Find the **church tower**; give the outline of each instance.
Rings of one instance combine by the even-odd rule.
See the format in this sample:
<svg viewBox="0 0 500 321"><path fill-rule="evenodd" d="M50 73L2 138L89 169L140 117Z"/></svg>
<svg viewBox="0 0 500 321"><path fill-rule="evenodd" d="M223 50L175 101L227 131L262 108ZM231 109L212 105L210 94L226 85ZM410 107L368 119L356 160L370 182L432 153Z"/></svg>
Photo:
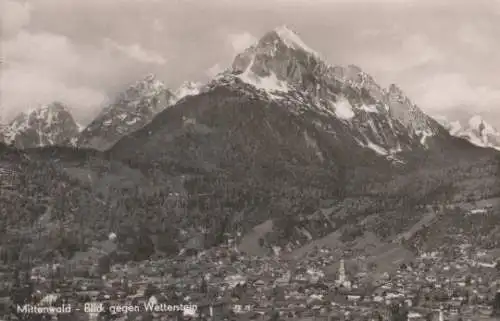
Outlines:
<svg viewBox="0 0 500 321"><path fill-rule="evenodd" d="M351 282L348 280L345 269L345 263L344 259L341 259L340 262L338 273L338 278L336 282L337 287L338 286L341 286L345 288L350 289L351 287Z"/></svg>
<svg viewBox="0 0 500 321"><path fill-rule="evenodd" d="M342 284L346 281L345 266L345 264L344 259L341 259L338 273L338 282Z"/></svg>

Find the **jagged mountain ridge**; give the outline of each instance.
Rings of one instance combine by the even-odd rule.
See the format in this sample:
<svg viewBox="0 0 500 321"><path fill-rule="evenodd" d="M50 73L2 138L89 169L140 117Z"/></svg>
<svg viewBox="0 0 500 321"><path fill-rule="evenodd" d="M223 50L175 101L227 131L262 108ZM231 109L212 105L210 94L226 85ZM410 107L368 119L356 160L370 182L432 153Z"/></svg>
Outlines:
<svg viewBox="0 0 500 321"><path fill-rule="evenodd" d="M391 157L400 151L413 149L416 141L428 148L426 139L438 134L440 130L438 125L411 102L397 86L393 85L387 90L381 88L372 77L353 65L345 67L331 66L324 62L321 56L308 47L295 33L286 27L279 27L263 36L258 43L236 57L232 66L226 75L238 78L261 89L268 89L275 92L274 98L287 93L283 98L289 100L289 105L294 104L298 91L307 100L298 103L302 105L308 104L329 116L333 115L350 123L352 128L351 132L360 146L371 149L381 155ZM173 93L168 90L162 82L151 75L133 85L106 108L82 132L78 138L68 138L73 145L104 150L110 147L122 137L140 128L153 119L156 114L187 96L197 95L205 89L203 84L187 82ZM327 129L332 124L323 124ZM394 119L400 123L395 125Z"/></svg>
<svg viewBox="0 0 500 321"><path fill-rule="evenodd" d="M355 73L350 79L342 78L338 68L330 67L294 33L284 26L264 35L255 46L249 48L235 58L231 69L215 78L204 90L205 93L215 92L218 88L222 87L260 99L265 105L274 100L277 104L286 106L287 110L299 116L309 113L310 120L318 130L339 134L342 138L336 137L336 141L350 141L346 144L350 148L354 146L370 149L379 154L389 156L405 149L409 150L425 146L424 137L418 135L427 130L437 132L440 126L436 123L431 123L435 128L430 127L428 118L420 119L414 117L414 121L421 121L417 130L412 126L412 119L401 121L388 112L391 108L385 104L386 96L382 90L380 100L371 96L365 87L374 89L362 81L353 83L362 72ZM407 99L402 101L396 100L397 104L406 104L418 111L417 107L408 103ZM346 70L352 71L353 67Z"/></svg>
<svg viewBox="0 0 500 321"><path fill-rule="evenodd" d="M385 91L368 75L355 66L333 67L324 62L317 53L308 48L297 35L284 26L267 33L253 46L236 56L231 68L217 76L196 95L187 97L159 113L148 125L120 140L109 152L112 156L140 167L163 166L170 162L182 162L190 167L211 170L237 167L251 159L265 167L279 158L286 164L288 156L290 161L323 169L363 166L387 159L400 163L406 161L400 157L406 152L423 153L436 147L439 152L454 147L456 140L448 134L444 128L414 105L395 85ZM283 125L275 126L273 122L290 124L290 129Z"/></svg>
<svg viewBox="0 0 500 321"><path fill-rule="evenodd" d="M305 106L305 101L297 101L297 95L307 96L309 107L328 116L334 116L343 120L345 124L350 124L352 134L361 146L371 149L380 154L391 155L400 151L413 149L418 145L427 148L432 139L427 138L446 133L439 124L420 110L397 86L392 85L386 90L376 83L374 79L356 66L352 65L346 67L330 65L323 60L320 55L311 49L292 31L285 26L267 33L255 44L236 57L231 70L218 77L230 79L236 77L243 81L269 93L270 98L289 100L291 104Z"/></svg>
<svg viewBox="0 0 500 321"><path fill-rule="evenodd" d="M391 85L387 90L378 85L373 78L354 65L345 67L328 65L320 55L311 49L289 28L283 26L267 33L255 44L236 56L231 67L217 76L206 86L196 88L193 95L213 95L219 99L223 99L219 93L225 88L229 90L228 100L234 99L233 95L247 96L266 105L273 104L282 106L288 112L300 118L305 118L319 132L328 137L333 149L356 154L358 149L364 149L393 161L400 161L397 156L405 152L420 152L436 145L438 150L453 148L456 142L440 124L420 110L396 85ZM185 111L190 123L198 124L198 119L189 117L194 115L184 103L193 99L190 95L178 103L184 107L175 106L174 114ZM145 140L161 126L158 121L148 129L144 129L148 134L142 138L141 146L148 144ZM179 124L183 124L184 118L177 116ZM226 115L214 115L210 117L226 118ZM161 124L165 123L165 116L161 116ZM316 156L326 152L321 150ZM204 110L208 107L197 107Z"/></svg>
<svg viewBox="0 0 500 321"><path fill-rule="evenodd" d="M8 144L13 144L19 148L28 148L59 145L69 145L87 148L96 148L100 150L110 147L116 140L145 125L161 110L180 101L184 97L198 94L203 87L203 83L187 82L183 83L174 93L170 92L161 81L157 80L155 76L151 74L136 82L118 96L113 104L108 106L87 126L82 126L75 122L69 110L62 104L58 102L33 109L16 117L10 124L0 126L0 139Z"/></svg>
<svg viewBox="0 0 500 321"><path fill-rule="evenodd" d="M74 119L71 113L66 106L58 102L38 107L17 116L14 120L4 127L0 134L0 139L6 143L21 149L65 144L68 140L77 136L79 132L80 127Z"/></svg>
<svg viewBox="0 0 500 321"><path fill-rule="evenodd" d="M445 116L437 116L436 119L449 131L451 135L465 139L477 146L487 148L493 148L500 151L500 131L495 128L478 115L473 116L465 122L456 121L449 121Z"/></svg>
<svg viewBox="0 0 500 321"><path fill-rule="evenodd" d="M105 108L101 112L82 132L74 143L76 146L94 148L100 150L104 150L110 147L118 140L124 136L140 128L150 121L156 114L172 104L174 100L174 96L166 87L163 82L159 81L154 75L150 75L133 84L125 91L118 96L116 100Z"/></svg>

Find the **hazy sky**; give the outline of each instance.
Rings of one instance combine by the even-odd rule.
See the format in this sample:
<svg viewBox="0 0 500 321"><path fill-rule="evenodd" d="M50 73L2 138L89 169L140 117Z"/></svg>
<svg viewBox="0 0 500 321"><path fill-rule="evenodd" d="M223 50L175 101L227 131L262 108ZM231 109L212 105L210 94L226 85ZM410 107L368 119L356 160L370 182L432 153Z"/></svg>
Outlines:
<svg viewBox="0 0 500 321"><path fill-rule="evenodd" d="M500 0L223 0L0 0L1 29L0 114L8 118L23 110L56 100L67 103L79 120L86 121L100 109L107 99L128 84L149 73L154 73L173 89L186 80L202 80L230 64L234 55L269 30L284 23L297 31L306 43L320 53L330 64L356 64L372 75L384 86L396 83L423 109L431 114L450 114L450 110L464 110L485 115L495 125L500 126Z"/></svg>

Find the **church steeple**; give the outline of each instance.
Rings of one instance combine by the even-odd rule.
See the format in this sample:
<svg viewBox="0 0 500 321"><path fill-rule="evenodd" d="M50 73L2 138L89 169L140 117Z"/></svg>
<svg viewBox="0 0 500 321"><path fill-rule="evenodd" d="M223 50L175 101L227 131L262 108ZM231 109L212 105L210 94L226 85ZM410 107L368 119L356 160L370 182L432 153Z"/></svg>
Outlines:
<svg viewBox="0 0 500 321"><path fill-rule="evenodd" d="M344 283L346 279L345 268L345 264L344 259L341 259L340 261L339 272L338 279L339 283Z"/></svg>
<svg viewBox="0 0 500 321"><path fill-rule="evenodd" d="M338 273L338 277L336 283L339 286L349 289L351 288L351 283L348 279L346 273L345 267L345 263L344 259L341 259L340 262Z"/></svg>

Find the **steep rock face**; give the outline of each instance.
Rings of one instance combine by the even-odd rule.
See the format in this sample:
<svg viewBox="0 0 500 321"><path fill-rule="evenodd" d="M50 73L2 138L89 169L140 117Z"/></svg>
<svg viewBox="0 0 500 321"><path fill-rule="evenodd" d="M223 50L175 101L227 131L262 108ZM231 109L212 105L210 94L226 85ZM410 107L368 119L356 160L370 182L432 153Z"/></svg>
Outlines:
<svg viewBox="0 0 500 321"><path fill-rule="evenodd" d="M16 117L9 125L5 126L2 132L3 141L18 148L30 148L54 145L64 145L70 139L77 136L79 131L79 127L70 113L64 105L58 102L36 108L26 113L23 113Z"/></svg>
<svg viewBox="0 0 500 321"><path fill-rule="evenodd" d="M347 67L337 66L331 67L331 71L336 78L342 82L346 83L350 86L359 90L364 89L365 93L372 97L376 101L382 102L385 101L386 92L375 80L373 77L366 73L359 67L355 65L348 65Z"/></svg>
<svg viewBox="0 0 500 321"><path fill-rule="evenodd" d="M441 126L412 103L399 88L393 85L387 90L381 88L372 77L353 64L346 67L328 65L320 55L311 49L292 31L286 27L280 27L266 34L255 44L236 57L231 70L223 76L227 78L235 77L267 93L271 98L294 101L293 106L302 110L315 110L325 115L331 120L331 116L343 120L344 126L348 126L359 145L371 149L380 154L389 156L401 151L432 147L433 143L429 137L436 137L445 132ZM297 96L301 96L309 102L297 101ZM328 124L322 125L326 127L333 127Z"/></svg>
<svg viewBox="0 0 500 321"><path fill-rule="evenodd" d="M477 146L487 148L492 148L500 150L500 131L499 131L487 122L479 115L474 115L466 122L462 123L459 121L450 121L444 117L436 117L437 120L449 131L451 135L465 139Z"/></svg>
<svg viewBox="0 0 500 321"><path fill-rule="evenodd" d="M386 98L390 114L408 128L411 132L420 136L423 141L428 137L431 137L440 133L440 127L437 122L433 121L432 118L424 113L414 104L410 100L403 92L400 88L393 84L392 84L387 92Z"/></svg>
<svg viewBox="0 0 500 321"><path fill-rule="evenodd" d="M100 150L106 150L124 136L142 127L150 121L158 113L173 103L174 97L161 81L157 80L154 75L148 75L146 78L133 84L124 92L111 104L102 111L82 132L78 138L73 143L78 146L93 148Z"/></svg>

